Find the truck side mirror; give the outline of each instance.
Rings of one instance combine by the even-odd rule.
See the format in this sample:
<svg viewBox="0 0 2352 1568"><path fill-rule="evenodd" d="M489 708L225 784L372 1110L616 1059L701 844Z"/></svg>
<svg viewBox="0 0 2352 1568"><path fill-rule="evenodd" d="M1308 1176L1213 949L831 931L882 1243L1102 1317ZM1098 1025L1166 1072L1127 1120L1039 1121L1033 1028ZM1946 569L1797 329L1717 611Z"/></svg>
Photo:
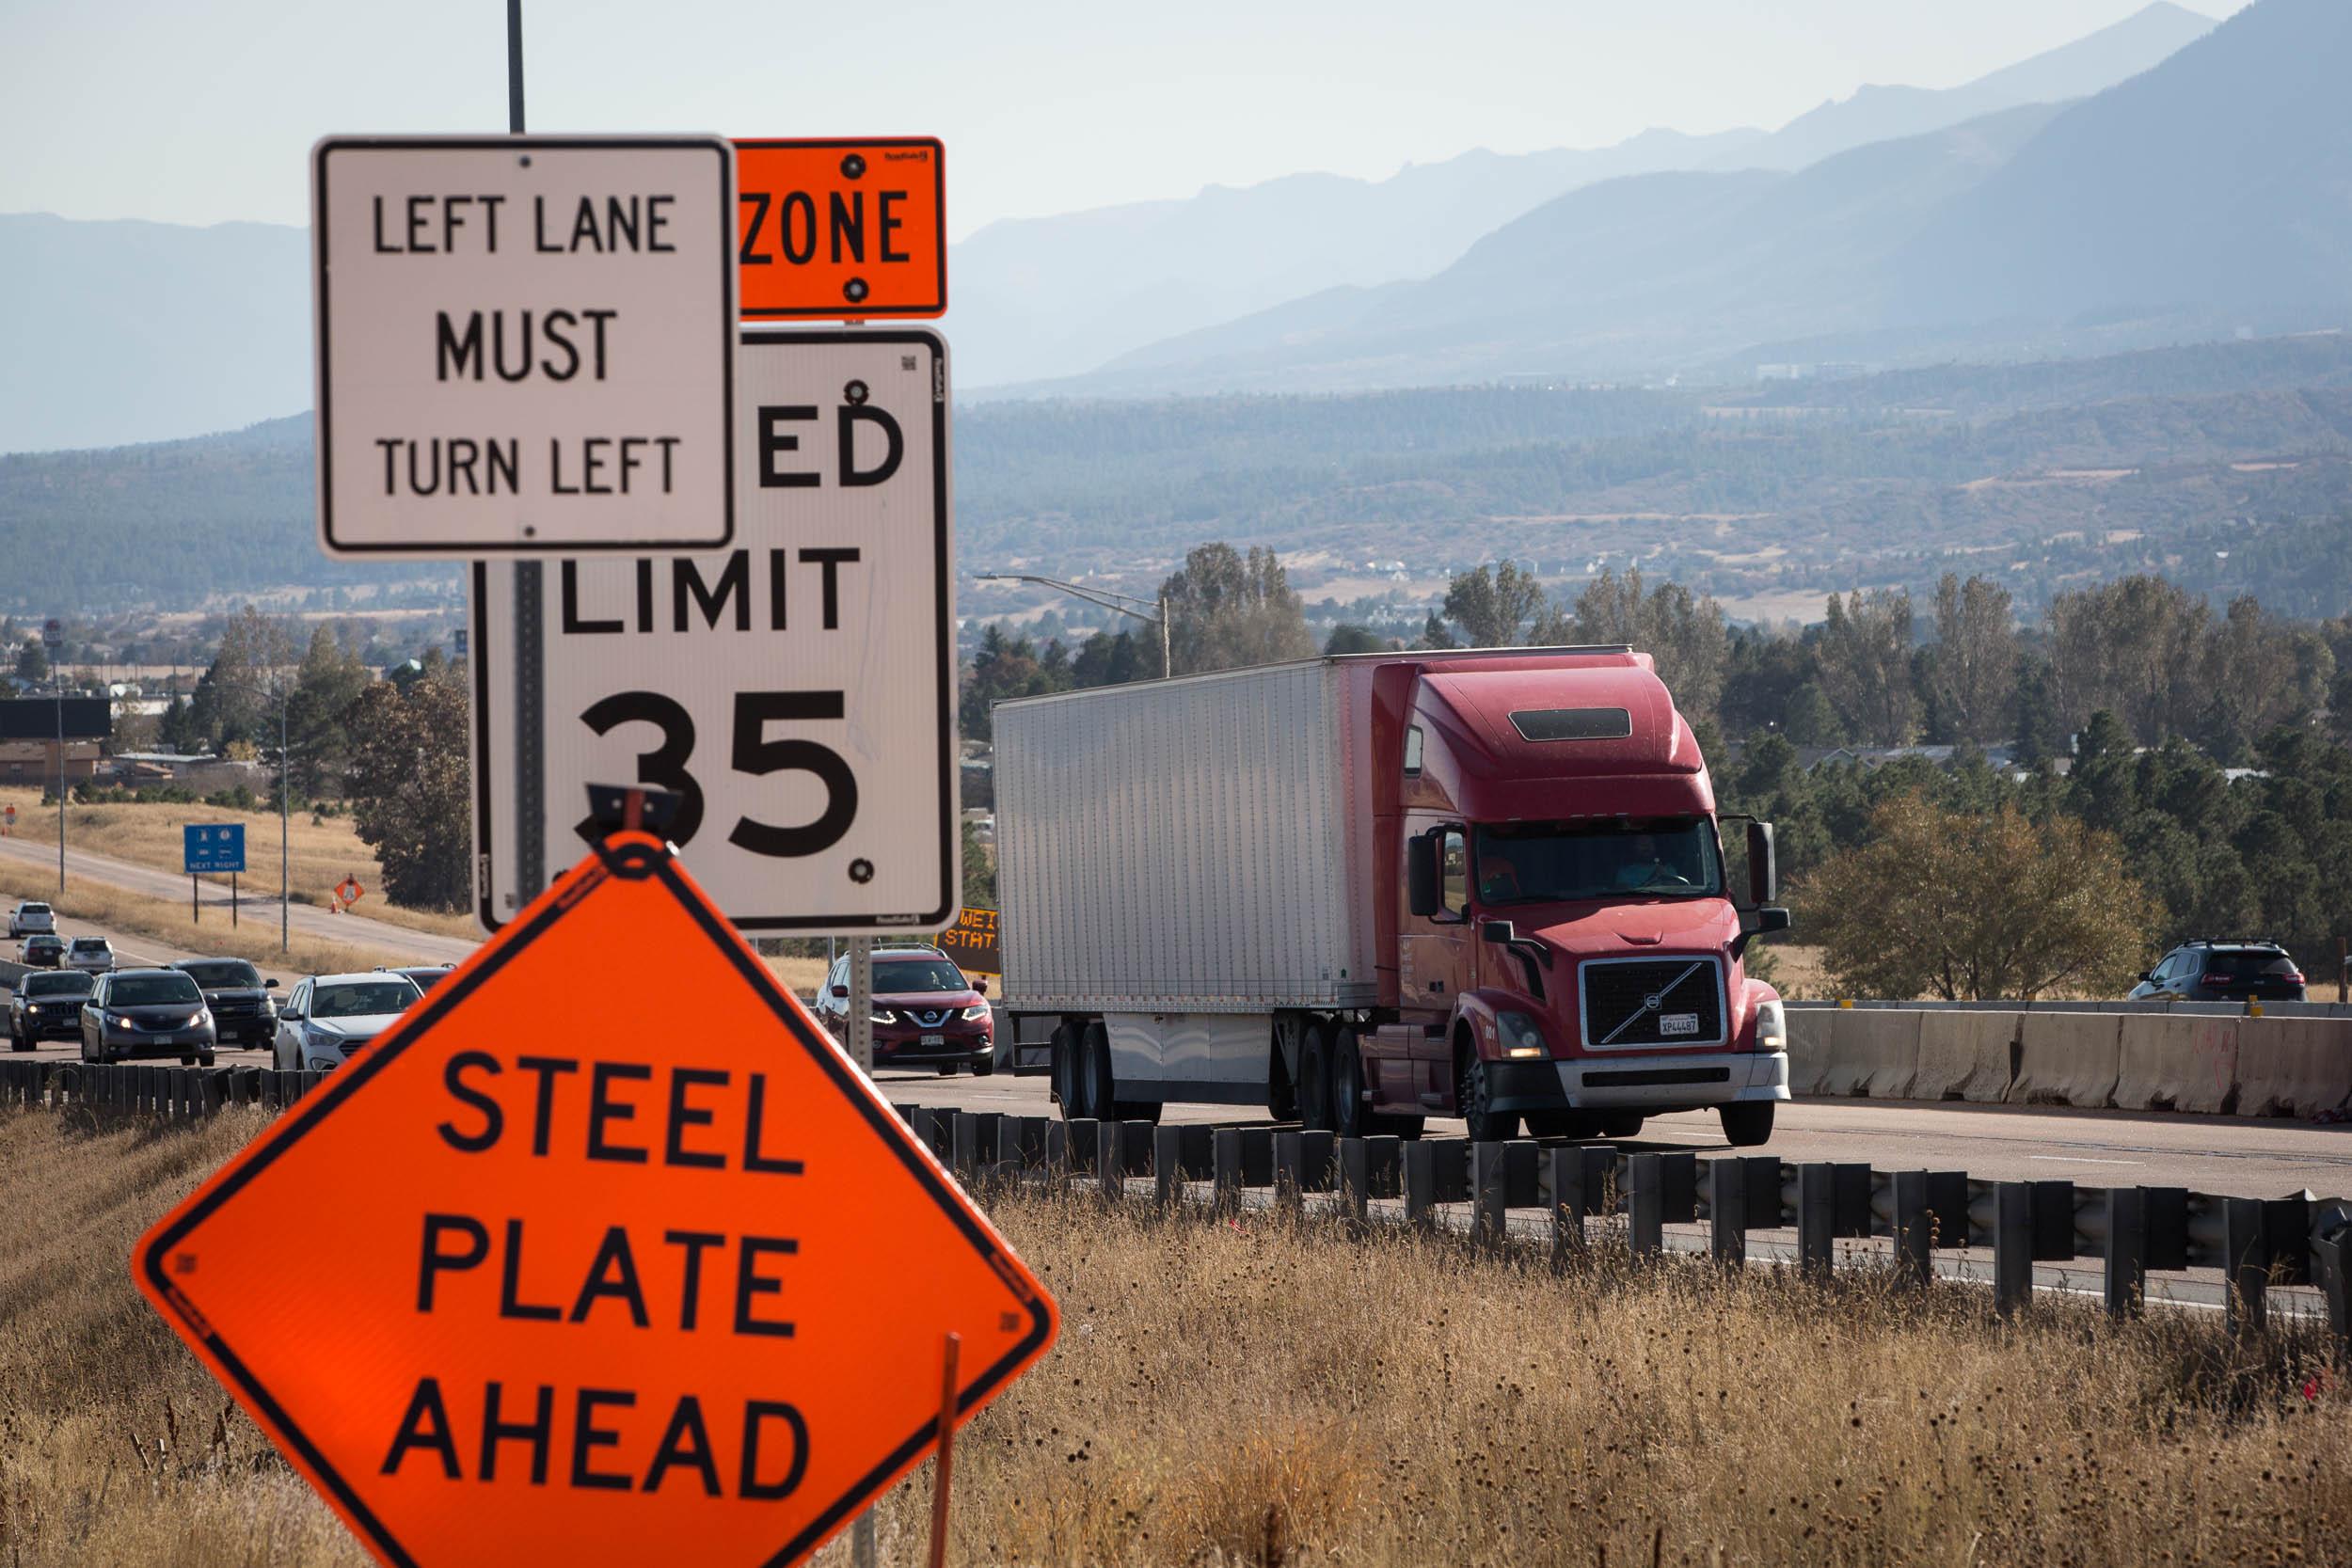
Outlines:
<svg viewBox="0 0 2352 1568"><path fill-rule="evenodd" d="M1409 912L1417 918L1434 917L1442 911L1437 832L1427 832L1406 840L1406 862Z"/></svg>
<svg viewBox="0 0 2352 1568"><path fill-rule="evenodd" d="M1748 904L1753 908L1761 908L1774 904L1778 896L1777 872L1772 824L1760 821L1750 821L1747 826Z"/></svg>

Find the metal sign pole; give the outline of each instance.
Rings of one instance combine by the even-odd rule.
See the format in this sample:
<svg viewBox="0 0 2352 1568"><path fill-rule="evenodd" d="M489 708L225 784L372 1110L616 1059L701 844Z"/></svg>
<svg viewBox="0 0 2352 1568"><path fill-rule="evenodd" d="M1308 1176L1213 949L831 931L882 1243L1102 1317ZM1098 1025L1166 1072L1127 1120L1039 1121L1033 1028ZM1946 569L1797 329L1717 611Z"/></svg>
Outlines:
<svg viewBox="0 0 2352 1568"><path fill-rule="evenodd" d="M517 835L517 895L523 903L536 897L546 884L542 587L541 563L533 558L516 562L514 568L515 752ZM507 0L510 134L521 135L525 132L521 0Z"/></svg>
<svg viewBox="0 0 2352 1568"><path fill-rule="evenodd" d="M854 936L849 939L850 976L848 1006L850 1053L862 1072L870 1079L873 1071L872 993L872 938ZM852 1568L878 1568L878 1540L872 1513L869 1510L860 1513L850 1527Z"/></svg>

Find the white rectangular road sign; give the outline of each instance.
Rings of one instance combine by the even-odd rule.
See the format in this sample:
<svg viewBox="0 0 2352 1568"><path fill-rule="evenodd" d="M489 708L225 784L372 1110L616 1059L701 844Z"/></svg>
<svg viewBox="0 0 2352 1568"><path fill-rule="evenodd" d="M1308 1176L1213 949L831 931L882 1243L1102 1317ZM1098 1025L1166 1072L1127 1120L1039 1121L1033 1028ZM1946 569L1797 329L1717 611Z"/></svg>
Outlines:
<svg viewBox="0 0 2352 1568"><path fill-rule="evenodd" d="M732 382L738 275L733 148L720 137L326 137L312 150L318 499L321 543L328 554L452 556L722 547L732 541Z"/></svg>
<svg viewBox="0 0 2352 1568"><path fill-rule="evenodd" d="M546 591L544 679L546 865L566 865L579 856L589 784L642 784L685 797L673 837L688 868L741 928L827 933L940 928L957 918L960 882L946 344L930 330L746 331L738 366L739 538L727 554L558 562ZM490 562L474 568L472 601L477 886L483 923L494 930L530 897L516 883L513 567Z"/></svg>

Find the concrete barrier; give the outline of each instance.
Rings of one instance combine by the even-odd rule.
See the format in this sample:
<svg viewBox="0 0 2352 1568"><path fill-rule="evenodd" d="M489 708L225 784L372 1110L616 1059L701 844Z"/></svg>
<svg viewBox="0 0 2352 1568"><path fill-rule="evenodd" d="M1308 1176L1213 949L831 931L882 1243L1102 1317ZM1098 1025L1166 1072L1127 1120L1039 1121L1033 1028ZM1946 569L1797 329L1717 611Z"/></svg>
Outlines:
<svg viewBox="0 0 2352 1568"><path fill-rule="evenodd" d="M1838 1009L1831 1014L1829 1051L1813 1092L1817 1095L1893 1099L1911 1098L1918 1066L1922 1013Z"/></svg>
<svg viewBox="0 0 2352 1568"><path fill-rule="evenodd" d="M2234 1107L2237 1069L2237 1030L2243 1021L2233 1017L2125 1017L2121 1028L2119 1075L2112 1102L2121 1109L2222 1113Z"/></svg>
<svg viewBox="0 0 2352 1568"><path fill-rule="evenodd" d="M2111 1105L2119 1078L2123 1015L2080 1012L2027 1012L2020 1016L2015 1074L2005 1096L2008 1102L2097 1108Z"/></svg>
<svg viewBox="0 0 2352 1568"><path fill-rule="evenodd" d="M2352 1103L2352 1023L2338 1020L2250 1018L2237 1022L2236 1113L2243 1116L2308 1117Z"/></svg>
<svg viewBox="0 0 2352 1568"><path fill-rule="evenodd" d="M2021 1017L2015 1012L1922 1012L1917 1058L1917 1074L1910 1095L1916 1100L1954 1100L1992 1103L2004 1101L2010 1085L2014 1047Z"/></svg>
<svg viewBox="0 0 2352 1568"><path fill-rule="evenodd" d="M1831 1058L1833 1021L1836 1015L1836 1009L1789 1009L1786 1016L1788 1037L1789 1089L1793 1096L1804 1097L1820 1093L1820 1083Z"/></svg>

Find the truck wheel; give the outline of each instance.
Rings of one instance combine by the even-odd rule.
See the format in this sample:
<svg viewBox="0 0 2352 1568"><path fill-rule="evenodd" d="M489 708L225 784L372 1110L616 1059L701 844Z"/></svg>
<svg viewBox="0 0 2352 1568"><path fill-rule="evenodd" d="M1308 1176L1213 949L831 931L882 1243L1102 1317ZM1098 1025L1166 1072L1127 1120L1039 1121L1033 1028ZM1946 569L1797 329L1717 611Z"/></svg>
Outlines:
<svg viewBox="0 0 2352 1568"><path fill-rule="evenodd" d="M1516 1136L1519 1119L1518 1115L1489 1111L1487 1107L1493 1096L1487 1064L1473 1052L1465 1052L1458 1079L1457 1104L1472 1142L1505 1141Z"/></svg>
<svg viewBox="0 0 2352 1568"><path fill-rule="evenodd" d="M1100 1119L1116 1116L1116 1107L1111 1063L1105 1028L1098 1022L1089 1023L1084 1030L1076 1072L1079 1116L1084 1118Z"/></svg>
<svg viewBox="0 0 2352 1568"><path fill-rule="evenodd" d="M1357 1033L1352 1027L1341 1026L1335 1032L1329 1072L1330 1090L1329 1110L1331 1130L1341 1138L1359 1138L1372 1131L1363 1098L1363 1070Z"/></svg>
<svg viewBox="0 0 2352 1568"><path fill-rule="evenodd" d="M1600 1132L1603 1137L1614 1139L1633 1138L1640 1134L1645 1118L1638 1114L1619 1113L1607 1116L1602 1119Z"/></svg>
<svg viewBox="0 0 2352 1568"><path fill-rule="evenodd" d="M1301 1030L1299 1051L1298 1113L1303 1131L1330 1131L1331 1067L1327 1026L1319 1020L1310 1020Z"/></svg>
<svg viewBox="0 0 2352 1568"><path fill-rule="evenodd" d="M1156 1125L1161 1119L1163 1106L1161 1101L1120 1101L1115 1102L1115 1119Z"/></svg>
<svg viewBox="0 0 2352 1568"><path fill-rule="evenodd" d="M1049 1040L1049 1066L1051 1092L1065 1119L1076 1117L1076 1061L1079 1050L1079 1033L1066 1022L1056 1028Z"/></svg>
<svg viewBox="0 0 2352 1568"><path fill-rule="evenodd" d="M1725 1136L1732 1148L1760 1147L1770 1139L1773 1128L1775 1102L1767 1101L1726 1104L1720 1108Z"/></svg>
<svg viewBox="0 0 2352 1568"><path fill-rule="evenodd" d="M1380 1113L1369 1117L1369 1135L1394 1135L1404 1141L1419 1141L1425 1132L1425 1117L1420 1115Z"/></svg>

